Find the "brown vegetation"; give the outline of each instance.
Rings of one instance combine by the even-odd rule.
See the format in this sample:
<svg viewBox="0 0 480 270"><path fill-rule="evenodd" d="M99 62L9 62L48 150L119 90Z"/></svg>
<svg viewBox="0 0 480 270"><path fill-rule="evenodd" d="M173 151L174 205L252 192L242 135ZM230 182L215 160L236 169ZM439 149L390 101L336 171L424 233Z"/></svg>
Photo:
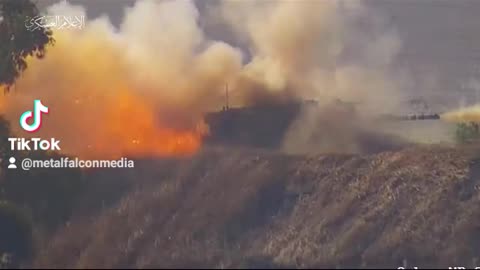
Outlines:
<svg viewBox="0 0 480 270"><path fill-rule="evenodd" d="M189 160L157 160L139 161L135 170L126 172L112 171L93 172L91 177L98 177L98 186L86 195L84 201L90 203L68 225L61 229L37 256L33 267L72 267L89 268L132 267L136 268L155 267L302 267L397 267L402 265L424 267L473 266L479 256L480 231L479 188L480 166L474 154L479 151L471 146L467 149L433 146L417 147L371 155L337 155L294 156L250 150L222 149L206 150Z"/></svg>

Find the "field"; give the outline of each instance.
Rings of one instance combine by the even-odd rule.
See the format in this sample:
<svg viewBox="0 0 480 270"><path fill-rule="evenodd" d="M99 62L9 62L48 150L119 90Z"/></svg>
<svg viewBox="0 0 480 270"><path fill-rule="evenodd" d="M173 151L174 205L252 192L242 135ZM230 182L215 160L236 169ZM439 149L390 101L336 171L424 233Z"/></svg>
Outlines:
<svg viewBox="0 0 480 270"><path fill-rule="evenodd" d="M77 268L144 267L261 267L397 267L405 265L423 267L473 266L477 264L480 232L479 191L480 163L477 146L451 147L434 145L409 147L401 150L369 155L352 155L332 154L305 156L295 156L257 150L235 149L208 149L187 160L140 160L136 169L126 174L117 171L105 172L92 172L93 179L98 179L95 186L84 196L81 211L45 245L34 261L34 267L72 267Z"/></svg>

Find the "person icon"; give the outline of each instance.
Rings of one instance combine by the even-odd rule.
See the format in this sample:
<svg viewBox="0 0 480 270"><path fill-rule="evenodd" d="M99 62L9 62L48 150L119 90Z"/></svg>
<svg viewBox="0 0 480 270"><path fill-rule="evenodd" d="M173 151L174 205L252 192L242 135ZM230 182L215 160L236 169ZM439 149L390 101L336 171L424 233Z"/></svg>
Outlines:
<svg viewBox="0 0 480 270"><path fill-rule="evenodd" d="M9 160L10 164L9 163L8 169L17 169L16 163L15 165L16 159L13 157L12 156Z"/></svg>

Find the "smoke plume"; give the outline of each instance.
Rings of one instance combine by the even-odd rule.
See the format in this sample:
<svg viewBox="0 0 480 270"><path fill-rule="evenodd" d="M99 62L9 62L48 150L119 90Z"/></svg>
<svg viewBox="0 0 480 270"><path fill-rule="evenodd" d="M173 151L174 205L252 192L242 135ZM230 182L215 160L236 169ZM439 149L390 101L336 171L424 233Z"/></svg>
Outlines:
<svg viewBox="0 0 480 270"><path fill-rule="evenodd" d="M442 119L446 121L457 123L466 122L480 122L480 105L476 105L468 107L467 107L452 111L446 113L442 115L441 116Z"/></svg>
<svg viewBox="0 0 480 270"><path fill-rule="evenodd" d="M201 117L205 112L220 109L224 101L224 87L228 82L233 106L240 106L269 102L280 102L305 99L317 99L323 104L333 99L355 102L366 112L386 112L395 107L401 93L403 78L390 68L402 44L393 29L383 28L381 21L371 22L371 32L357 30L358 21L375 17L358 1L319 1L235 1L207 2L208 10L201 13L193 1L137 1L135 5L125 11L125 17L119 28L113 27L106 16L87 21L84 30L60 30L53 32L57 43L48 50L44 60L29 59L29 67L17 83L12 93L5 97L2 103L7 118L16 123L22 112L32 108L32 99L41 99L51 110L39 135L61 139L62 150L69 154L92 157L106 157L126 155L165 155L194 153L201 145L206 128ZM303 143L301 139L318 129L315 119L316 115L336 117L333 113L318 112L299 117L287 139L286 145L298 145ZM86 16L83 7L60 3L49 8L50 14ZM208 25L221 32L227 28L228 38L210 37L203 25ZM17 125L13 125L17 133L22 133ZM349 142L355 144L355 139L347 136ZM339 128L346 135L351 131ZM297 131L304 134L298 137Z"/></svg>

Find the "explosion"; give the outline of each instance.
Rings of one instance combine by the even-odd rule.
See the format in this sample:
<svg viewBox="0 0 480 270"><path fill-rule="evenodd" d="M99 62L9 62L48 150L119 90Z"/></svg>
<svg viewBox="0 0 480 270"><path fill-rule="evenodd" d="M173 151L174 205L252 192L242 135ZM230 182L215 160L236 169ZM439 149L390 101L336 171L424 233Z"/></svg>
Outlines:
<svg viewBox="0 0 480 270"><path fill-rule="evenodd" d="M476 106L472 106L449 112L445 113L446 114L441 115L441 118L446 121L459 123L460 122L480 122L480 105L474 105Z"/></svg>
<svg viewBox="0 0 480 270"><path fill-rule="evenodd" d="M12 123L19 122L15 118L21 114L23 110L31 109L33 99L40 98L50 109L50 113L44 116L43 127L35 136L60 138L63 153L86 158L119 158L125 156L135 157L150 156L181 156L194 154L201 146L203 137L207 131L202 119L198 117L182 126L175 126L167 123L167 119L175 119L175 115L162 118L160 103L141 93L128 75L127 61L122 61L122 53L120 47L102 35L102 27L96 27L81 34L70 32L59 32L55 33L56 45L48 51L49 57L41 60L30 58L28 69L17 83L12 93L6 96L5 108ZM30 136L16 125L12 125L16 133L26 137Z"/></svg>
<svg viewBox="0 0 480 270"><path fill-rule="evenodd" d="M346 13L339 15L338 1L227 1L198 3L194 1L156 1L142 0L126 10L120 26L113 26L106 15L86 22L82 30L54 30L55 46L48 48L45 59L30 59L28 67L11 92L0 103L8 120L15 124L22 112L31 109L33 99L40 99L52 111L46 116L43 127L36 136L60 138L62 151L74 156L104 158L124 155L137 156L189 155L197 152L208 129L203 121L204 113L220 109L224 102L224 86L229 84L231 106L243 106L253 104L304 99L328 100L333 98L361 102L365 108L388 109L393 107L399 92L397 80L387 71L399 49L399 42L394 32L381 30L364 39L352 25L359 25L349 17L373 17L355 0L355 14ZM61 2L48 8L48 14L87 17L83 7ZM296 129L313 131L310 122L300 118ZM349 51L359 52L360 64L350 57ZM27 136L16 124L12 126L18 135ZM293 131L292 140L299 140ZM209 6L201 9L197 5ZM348 57L342 57L343 50Z"/></svg>
<svg viewBox="0 0 480 270"><path fill-rule="evenodd" d="M102 131L91 137L90 143L86 149L76 153L82 156L88 156L100 158L106 156L117 158L124 156L137 156L141 155L156 156L167 156L190 155L196 152L200 148L203 135L205 135L206 130L202 128L203 122L199 122L198 128L184 131L174 129L156 121L153 108L149 106L147 102L133 95L131 91L125 90L115 94L112 99L108 100L109 104L105 104L104 120L102 122L107 123Z"/></svg>

